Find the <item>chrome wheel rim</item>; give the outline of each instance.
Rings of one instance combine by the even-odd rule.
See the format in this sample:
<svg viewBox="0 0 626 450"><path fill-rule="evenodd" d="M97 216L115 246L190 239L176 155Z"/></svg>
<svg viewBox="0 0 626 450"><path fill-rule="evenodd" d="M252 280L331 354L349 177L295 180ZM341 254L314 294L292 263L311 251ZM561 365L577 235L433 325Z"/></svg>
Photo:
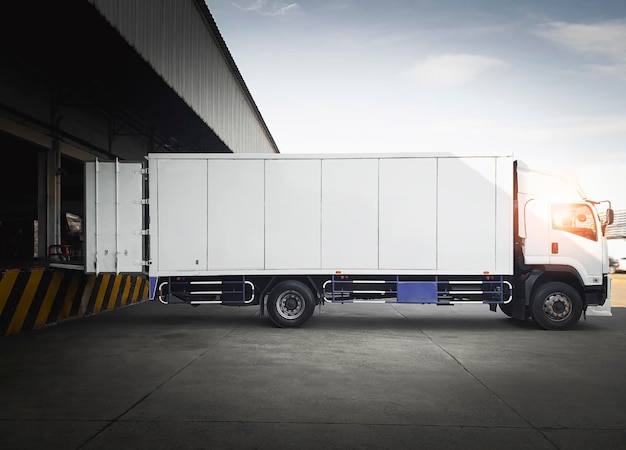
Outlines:
<svg viewBox="0 0 626 450"><path fill-rule="evenodd" d="M303 296L298 291L290 290L280 294L277 300L277 313L283 318L289 320L294 320L300 317L304 313L305 307L305 301Z"/></svg>

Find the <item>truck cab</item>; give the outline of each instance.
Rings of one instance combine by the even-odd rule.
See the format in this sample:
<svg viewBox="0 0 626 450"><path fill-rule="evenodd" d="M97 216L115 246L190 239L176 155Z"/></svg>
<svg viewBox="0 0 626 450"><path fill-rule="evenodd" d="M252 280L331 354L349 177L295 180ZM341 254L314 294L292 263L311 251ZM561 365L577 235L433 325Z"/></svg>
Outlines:
<svg viewBox="0 0 626 450"><path fill-rule="evenodd" d="M576 322L589 305L603 305L608 295L608 256L606 239L604 232L613 215L610 204L606 214L607 220L603 223L597 211L598 202L587 199L579 185L571 180L550 173L535 171L518 161L516 174L517 194L516 246L519 252L515 276L523 294L518 300L524 307L517 307L515 316L532 316L543 328L565 328Z"/></svg>

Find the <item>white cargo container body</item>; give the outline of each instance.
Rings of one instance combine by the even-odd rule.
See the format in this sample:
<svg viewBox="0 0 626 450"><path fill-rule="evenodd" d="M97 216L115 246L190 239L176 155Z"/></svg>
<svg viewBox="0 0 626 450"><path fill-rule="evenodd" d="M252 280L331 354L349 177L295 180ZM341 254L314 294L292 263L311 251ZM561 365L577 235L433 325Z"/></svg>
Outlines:
<svg viewBox="0 0 626 450"><path fill-rule="evenodd" d="M178 275L329 274L337 273L404 274L446 274L481 275L487 273L512 274L513 162L511 156L455 157L436 155L374 157L370 156L203 155L153 154L149 160L151 277Z"/></svg>
<svg viewBox="0 0 626 450"><path fill-rule="evenodd" d="M593 201L586 198L577 184L554 175L531 170L508 155L457 156L448 154L320 155L249 154L148 154L147 170L137 163L96 163L87 166L87 271L133 271L128 267L148 267L152 297L165 303L198 304L259 305L278 326L300 326L310 318L316 305L326 302L386 302L443 304L482 303L520 320L532 317L542 328L557 329L572 327L588 307L602 306L610 295L605 227L614 219L609 205L602 224ZM147 198L141 198L141 183L147 177ZM106 180L114 191L98 185Z"/></svg>

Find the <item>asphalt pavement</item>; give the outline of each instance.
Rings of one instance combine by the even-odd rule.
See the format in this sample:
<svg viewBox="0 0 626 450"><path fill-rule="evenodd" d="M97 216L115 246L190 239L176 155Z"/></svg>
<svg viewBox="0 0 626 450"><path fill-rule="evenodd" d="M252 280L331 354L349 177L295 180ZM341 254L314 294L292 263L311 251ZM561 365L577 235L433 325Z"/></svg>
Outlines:
<svg viewBox="0 0 626 450"><path fill-rule="evenodd" d="M518 322L482 305L441 306L429 305L324 305L305 326L295 329L277 329L253 307L202 306L197 308L148 302L0 339L0 449L459 449L626 449L626 308L613 307L613 317L589 317L567 331L542 331L530 321Z"/></svg>

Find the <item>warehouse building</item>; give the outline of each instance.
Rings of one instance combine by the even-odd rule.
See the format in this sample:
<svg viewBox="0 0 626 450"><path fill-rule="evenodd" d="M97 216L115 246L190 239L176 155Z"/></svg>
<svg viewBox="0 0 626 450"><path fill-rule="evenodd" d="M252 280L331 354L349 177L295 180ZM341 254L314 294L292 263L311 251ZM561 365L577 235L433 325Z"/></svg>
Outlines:
<svg viewBox="0 0 626 450"><path fill-rule="evenodd" d="M62 2L10 2L1 7L3 20L0 72L0 153L4 171L0 183L0 335L40 326L71 316L94 313L143 298L143 281L117 274L92 277L78 276L84 259L85 162L99 160L141 161L150 152L248 152L278 153L278 149L208 9L203 0L70 0Z"/></svg>

